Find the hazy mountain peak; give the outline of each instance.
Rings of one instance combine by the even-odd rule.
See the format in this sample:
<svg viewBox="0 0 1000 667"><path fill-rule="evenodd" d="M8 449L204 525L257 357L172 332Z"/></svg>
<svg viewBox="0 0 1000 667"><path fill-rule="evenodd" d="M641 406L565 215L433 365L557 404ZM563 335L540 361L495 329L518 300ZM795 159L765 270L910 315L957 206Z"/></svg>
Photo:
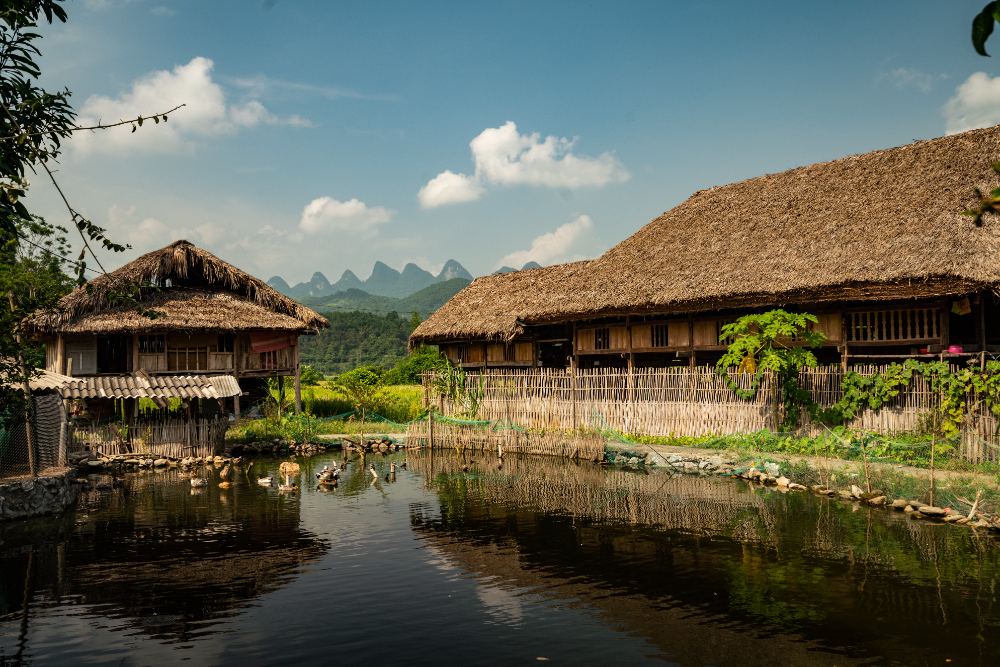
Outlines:
<svg viewBox="0 0 1000 667"><path fill-rule="evenodd" d="M521 270L524 270L536 268L542 268L541 265L536 262L532 261L530 261L524 265Z"/></svg>
<svg viewBox="0 0 1000 667"><path fill-rule="evenodd" d="M360 289L372 295L401 298L405 298L434 284L458 278L471 281L474 277L454 259L449 259L437 277L413 263L408 263L401 272L380 261L375 262L370 276L365 280L361 280L350 270L345 270L337 282L331 284L322 272L315 272L310 281L290 287L279 275L274 277L267 283L280 292L297 299L308 297L326 296L353 289Z"/></svg>
<svg viewBox="0 0 1000 667"><path fill-rule="evenodd" d="M439 281L449 280L455 278L463 278L471 281L474 277L460 264L455 259L449 259L444 265L441 271L437 277Z"/></svg>

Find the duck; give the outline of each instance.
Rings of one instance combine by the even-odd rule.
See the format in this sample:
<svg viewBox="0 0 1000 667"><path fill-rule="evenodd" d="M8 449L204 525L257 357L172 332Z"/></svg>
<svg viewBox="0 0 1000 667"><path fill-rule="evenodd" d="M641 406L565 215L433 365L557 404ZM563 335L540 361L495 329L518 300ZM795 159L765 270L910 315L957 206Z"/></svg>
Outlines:
<svg viewBox="0 0 1000 667"><path fill-rule="evenodd" d="M279 492L290 493L294 493L298 491L298 486L293 484L289 485L279 485Z"/></svg>
<svg viewBox="0 0 1000 667"><path fill-rule="evenodd" d="M226 465L220 473L220 478L224 481L228 481L231 475L231 470L230 465Z"/></svg>
<svg viewBox="0 0 1000 667"><path fill-rule="evenodd" d="M316 473L316 479L322 479L336 472L336 468L330 468L329 466L325 466L322 470Z"/></svg>
<svg viewBox="0 0 1000 667"><path fill-rule="evenodd" d="M264 486L271 486L273 482L273 478L269 476L267 477L262 477L257 480L257 484Z"/></svg>
<svg viewBox="0 0 1000 667"><path fill-rule="evenodd" d="M407 459L403 459L405 460L400 464L400 468L403 469L407 469L408 464L408 460Z"/></svg>
<svg viewBox="0 0 1000 667"><path fill-rule="evenodd" d="M205 478L197 477L193 477L190 481L192 487L201 487L208 486L208 480Z"/></svg>
<svg viewBox="0 0 1000 667"><path fill-rule="evenodd" d="M320 473L316 476L321 484L328 483L337 483L339 476L339 471L333 470L329 470Z"/></svg>

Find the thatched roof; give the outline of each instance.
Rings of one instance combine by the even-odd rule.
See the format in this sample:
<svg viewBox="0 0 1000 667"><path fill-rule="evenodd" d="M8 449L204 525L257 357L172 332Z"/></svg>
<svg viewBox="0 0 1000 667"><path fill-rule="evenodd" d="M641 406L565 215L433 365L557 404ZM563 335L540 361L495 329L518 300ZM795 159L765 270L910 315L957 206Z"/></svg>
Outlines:
<svg viewBox="0 0 1000 667"><path fill-rule="evenodd" d="M907 298L960 294L1000 285L1000 217L988 215L980 228L960 212L975 205L973 185L987 191L1000 184L990 165L1000 159L1000 126L835 160L701 191L656 219L567 280L526 282L509 285L519 291L486 298L487 285L474 282L414 332L413 342L430 342L470 335L509 338L520 333L516 320L533 323L581 319L624 313L675 313L798 303ZM467 319L459 326L455 313L464 313ZM548 275L558 275L560 267L548 267Z"/></svg>
<svg viewBox="0 0 1000 667"><path fill-rule="evenodd" d="M476 279L433 314L414 331L410 338L411 346L418 343L484 337L496 340L509 340L524 333L523 322L527 320L537 320L539 313L559 312L561 308L560 300L573 292L581 279L585 279L595 261L582 261L571 263L485 276Z"/></svg>
<svg viewBox="0 0 1000 667"><path fill-rule="evenodd" d="M32 316L29 325L37 331L44 333L94 332L101 333L127 332L300 330L326 328L330 323L314 311L281 294L263 282L186 241L180 240L160 250L148 253L115 271L90 281L87 287L78 288L63 298L53 311L39 311ZM152 319L139 314L134 304L118 305L111 302L111 296L122 286L150 283L158 287L144 287L139 290L138 302L142 307L164 313L167 317Z"/></svg>

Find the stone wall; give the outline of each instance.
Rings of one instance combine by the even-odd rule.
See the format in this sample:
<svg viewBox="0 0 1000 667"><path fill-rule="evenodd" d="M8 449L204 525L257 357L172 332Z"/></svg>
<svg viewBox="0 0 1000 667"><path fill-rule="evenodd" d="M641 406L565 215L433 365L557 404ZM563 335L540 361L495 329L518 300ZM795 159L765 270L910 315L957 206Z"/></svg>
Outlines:
<svg viewBox="0 0 1000 667"><path fill-rule="evenodd" d="M0 521L8 520L61 512L76 501L80 487L74 483L76 472L75 468L60 467L45 469L38 478L23 477L14 479L0 480Z"/></svg>

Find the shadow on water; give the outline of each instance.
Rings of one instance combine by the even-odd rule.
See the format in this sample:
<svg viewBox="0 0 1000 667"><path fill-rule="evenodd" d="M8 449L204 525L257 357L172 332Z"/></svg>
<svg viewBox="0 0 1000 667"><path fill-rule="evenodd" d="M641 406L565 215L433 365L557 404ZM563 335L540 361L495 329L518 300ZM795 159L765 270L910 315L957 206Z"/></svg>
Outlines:
<svg viewBox="0 0 1000 667"><path fill-rule="evenodd" d="M912 519L905 514L727 479L610 468L539 457L506 456L503 461L478 453L470 457L437 451L415 461L425 483L440 498L440 514L420 505L411 507L412 528L449 562L490 582L489 586L514 587L598 611L606 621L634 636L643 636L682 665L823 665L1000 664L1000 609L995 582L1000 571L1000 544L995 537L965 529Z"/></svg>
<svg viewBox="0 0 1000 667"><path fill-rule="evenodd" d="M280 588L328 550L327 542L300 528L299 500L251 486L248 479L231 489L218 489L218 468L201 471L210 478L211 486L195 489L176 472L126 474L124 488L107 491L92 491L82 495L76 512L0 525L0 622L23 621L15 651L0 649L0 664L19 664L31 656L23 650L29 615L43 614L47 608L78 607L81 619L117 619L116 630L144 635L163 643L184 643L216 633L222 621L239 615L254 599Z"/></svg>

